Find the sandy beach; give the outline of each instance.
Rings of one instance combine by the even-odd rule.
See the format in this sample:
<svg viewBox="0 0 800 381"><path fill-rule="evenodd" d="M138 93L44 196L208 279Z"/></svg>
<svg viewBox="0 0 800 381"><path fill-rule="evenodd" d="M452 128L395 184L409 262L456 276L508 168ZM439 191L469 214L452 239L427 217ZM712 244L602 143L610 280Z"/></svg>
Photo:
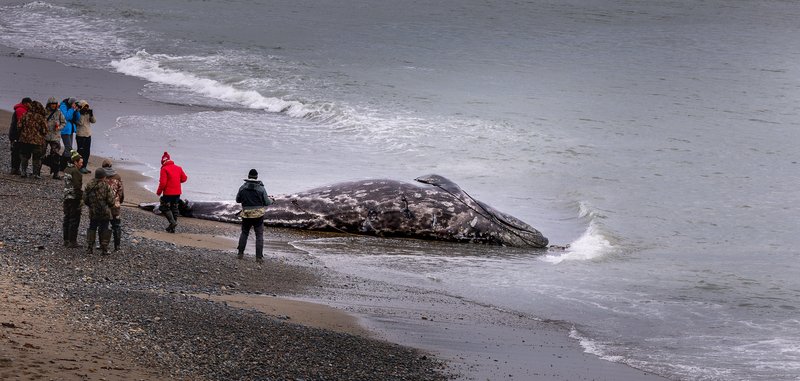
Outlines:
<svg viewBox="0 0 800 381"><path fill-rule="evenodd" d="M235 260L235 242L239 226L182 218L178 234L165 233L163 218L136 208L137 203L158 200L148 189L156 181L140 174L141 166L129 157L109 155L126 183L126 200L123 218L125 236L122 251L106 257L85 255L83 249L64 249L61 244L61 182L49 179L23 179L9 175L6 163L0 177L3 222L0 228L0 379L120 379L429 380L457 379L470 380L656 380L662 378L585 353L564 323L543 321L470 303L451 296L347 277L328 270L289 243L318 233L267 228L265 250L268 256L262 265L253 260L251 247L245 260ZM4 49L0 58L3 109L9 109L24 96L45 100L50 94L73 95L92 100L93 108L104 114L105 122L97 124L92 154L110 152L102 134L119 115L180 113L182 107L158 104L139 95L143 81L103 71L68 67L52 61L16 56ZM60 77L78 78L81 87L39 76L44 72ZM8 163L7 134L2 133L0 161ZM9 112L1 112L0 129L7 130ZM84 214L79 240L82 244L88 217ZM97 168L102 156L91 156L90 169Z"/></svg>

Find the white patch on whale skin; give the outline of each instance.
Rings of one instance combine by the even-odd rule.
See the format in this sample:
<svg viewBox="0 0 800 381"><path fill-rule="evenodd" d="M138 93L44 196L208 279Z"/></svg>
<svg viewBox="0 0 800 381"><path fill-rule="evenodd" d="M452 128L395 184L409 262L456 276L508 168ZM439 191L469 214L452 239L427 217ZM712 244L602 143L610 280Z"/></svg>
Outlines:
<svg viewBox="0 0 800 381"><path fill-rule="evenodd" d="M474 217L472 221L469 223L472 228L473 226L473 228L477 225L478 221L478 217Z"/></svg>

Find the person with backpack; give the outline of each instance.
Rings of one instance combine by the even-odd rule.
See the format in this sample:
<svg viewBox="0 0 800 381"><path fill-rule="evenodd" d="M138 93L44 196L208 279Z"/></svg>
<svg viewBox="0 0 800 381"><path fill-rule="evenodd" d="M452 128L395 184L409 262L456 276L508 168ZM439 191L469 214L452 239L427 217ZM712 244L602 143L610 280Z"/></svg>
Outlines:
<svg viewBox="0 0 800 381"><path fill-rule="evenodd" d="M263 261L263 225L265 212L265 208L273 202L268 196L263 183L258 180L258 173L256 169L251 169L248 174L248 178L243 180L246 182L239 188L236 198L236 202L242 204L242 211L240 215L242 220L242 225L238 245L238 258L243 259L250 229L254 230L256 238L256 261L259 262Z"/></svg>
<svg viewBox="0 0 800 381"><path fill-rule="evenodd" d="M92 255L96 237L97 239L99 234L99 241L102 255L108 255L108 249L111 237L111 232L109 229L109 224L112 217L111 210L114 204L113 190L104 180L106 176L106 171L102 168L98 168L95 172L95 176L85 188L83 197L84 203L89 209L89 215L90 221L86 236L87 244L87 254Z"/></svg>
<svg viewBox="0 0 800 381"><path fill-rule="evenodd" d="M106 174L105 180L112 189L114 197L114 204L111 208L111 213L112 217L110 221L111 225L111 230L113 235L114 251L118 251L121 243L121 221L120 219L121 205L124 201L124 186L120 175L113 169L111 160L105 159L102 163L102 168Z"/></svg>
<svg viewBox="0 0 800 381"><path fill-rule="evenodd" d="M10 174L15 175L20 175L20 156L18 140L19 140L19 122L27 112L32 102L32 98L26 97L21 100L22 101L13 107L14 112L12 113L11 122L9 129L9 137L11 152L11 169Z"/></svg>

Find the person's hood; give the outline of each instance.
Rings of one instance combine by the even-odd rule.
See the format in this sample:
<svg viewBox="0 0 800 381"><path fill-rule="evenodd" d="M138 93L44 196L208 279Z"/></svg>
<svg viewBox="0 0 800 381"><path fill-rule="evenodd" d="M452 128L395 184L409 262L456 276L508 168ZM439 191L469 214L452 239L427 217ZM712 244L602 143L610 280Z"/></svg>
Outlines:
<svg viewBox="0 0 800 381"><path fill-rule="evenodd" d="M167 159L169 160L165 160L162 164L162 168L164 166L170 165L174 165L174 161Z"/></svg>
<svg viewBox="0 0 800 381"><path fill-rule="evenodd" d="M29 108L28 106L22 103L18 103L12 108L16 111L18 108L22 108L27 111Z"/></svg>
<svg viewBox="0 0 800 381"><path fill-rule="evenodd" d="M104 171L105 169L106 177L111 177L116 175L116 171L111 167L103 167Z"/></svg>
<svg viewBox="0 0 800 381"><path fill-rule="evenodd" d="M244 179L245 183L244 184L245 187L249 189L254 189L259 186L263 186L263 185L262 181L255 179Z"/></svg>

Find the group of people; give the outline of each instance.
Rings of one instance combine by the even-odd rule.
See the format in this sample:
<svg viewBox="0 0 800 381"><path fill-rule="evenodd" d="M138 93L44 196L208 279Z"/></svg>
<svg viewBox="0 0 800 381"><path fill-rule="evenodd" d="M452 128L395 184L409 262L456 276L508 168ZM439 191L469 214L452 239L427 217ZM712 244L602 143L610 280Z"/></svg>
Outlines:
<svg viewBox="0 0 800 381"><path fill-rule="evenodd" d="M84 164L82 156L76 151L72 149L70 159L64 172L63 225L63 235L65 247L74 248L79 247L77 240L83 205L88 207L90 220L86 235L86 246L87 254L92 254L95 246L95 241L98 240L102 255L108 255L112 234L114 251L119 250L121 243L121 222L120 215L122 202L124 201L124 187L120 175L116 173L110 160L106 159L102 162L101 168L97 168L94 172L94 178L83 188L83 175L80 171Z"/></svg>
<svg viewBox="0 0 800 381"><path fill-rule="evenodd" d="M41 168L43 163L50 167L50 173L53 179L62 179L60 173L65 170L70 161L70 153L74 147L73 138L78 151L84 159L84 163L78 170L84 174L90 173L87 167L91 148L91 125L97 122L88 102L74 98L66 98L59 102L55 97L50 97L45 105L26 96L14 107L8 136L11 144L11 174L41 179Z"/></svg>
<svg viewBox="0 0 800 381"><path fill-rule="evenodd" d="M64 246L70 248L80 247L77 240L83 205L88 207L90 220L86 235L86 250L89 255L93 253L95 241L99 241L101 254L108 255L112 237L114 251L119 250L121 243L121 227L120 212L124 197L124 186L121 178L114 169L111 161L107 159L94 172L94 177L84 188L82 175L92 173L87 167L91 146L91 125L97 122L87 101L67 98L59 102L53 97L49 97L46 106L27 97L14 107L9 134L11 145L11 174L40 179L43 156L50 169L52 178L64 180L63 203L63 232ZM268 195L255 169L251 169L237 193L236 202L242 204L242 228L237 248L239 260L243 258L250 229L254 230L256 238L256 261L263 261L263 226L265 210L273 201ZM162 155L159 183L156 193L160 198L159 209L168 221L167 232L175 233L182 203L181 196L181 184L187 181L188 177L181 167L175 164L167 151ZM77 149L72 148L74 134ZM27 172L30 160L32 172Z"/></svg>

